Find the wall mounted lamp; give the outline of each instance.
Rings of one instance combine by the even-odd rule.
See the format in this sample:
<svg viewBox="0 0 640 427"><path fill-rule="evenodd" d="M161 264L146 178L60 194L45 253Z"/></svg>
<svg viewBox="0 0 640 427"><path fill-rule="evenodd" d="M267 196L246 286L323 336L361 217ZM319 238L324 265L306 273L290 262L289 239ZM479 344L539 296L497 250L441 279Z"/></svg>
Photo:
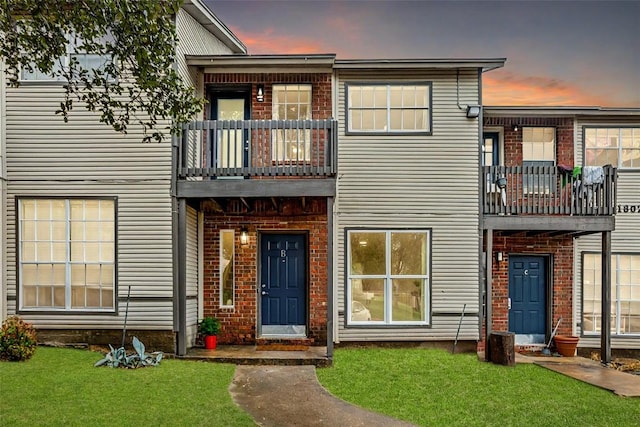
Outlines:
<svg viewBox="0 0 640 427"><path fill-rule="evenodd" d="M499 251L500 252L496 252L496 258L497 262L499 262L503 261L503 252Z"/></svg>
<svg viewBox="0 0 640 427"><path fill-rule="evenodd" d="M257 86L256 97L256 101L259 102L264 102L264 84L258 84Z"/></svg>
<svg viewBox="0 0 640 427"><path fill-rule="evenodd" d="M479 117L481 109L482 108L478 105L469 105L468 107L467 105L466 116L468 118L475 118Z"/></svg>
<svg viewBox="0 0 640 427"><path fill-rule="evenodd" d="M514 124L512 127L512 129L514 132L518 132L520 130L520 126L518 124Z"/></svg>
<svg viewBox="0 0 640 427"><path fill-rule="evenodd" d="M240 237L240 245L244 247L248 245L249 241L249 235L247 227L243 227L241 228Z"/></svg>

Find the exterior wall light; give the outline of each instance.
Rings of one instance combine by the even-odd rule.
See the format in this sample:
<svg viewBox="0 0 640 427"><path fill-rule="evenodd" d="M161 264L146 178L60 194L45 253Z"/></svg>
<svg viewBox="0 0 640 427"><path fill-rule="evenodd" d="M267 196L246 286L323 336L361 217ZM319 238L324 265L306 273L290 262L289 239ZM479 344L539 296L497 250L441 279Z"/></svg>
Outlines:
<svg viewBox="0 0 640 427"><path fill-rule="evenodd" d="M468 118L475 118L479 117L481 109L482 108L478 105L469 105L468 107L467 105L466 116Z"/></svg>
<svg viewBox="0 0 640 427"><path fill-rule="evenodd" d="M240 234L240 243L242 247L244 247L248 246L249 241L249 237L248 230L246 227L242 227Z"/></svg>
<svg viewBox="0 0 640 427"><path fill-rule="evenodd" d="M503 261L503 252L500 251L496 253L496 258L497 262L499 262Z"/></svg>
<svg viewBox="0 0 640 427"><path fill-rule="evenodd" d="M512 129L514 132L518 132L520 130L520 126L518 124L514 124L512 128Z"/></svg>
<svg viewBox="0 0 640 427"><path fill-rule="evenodd" d="M257 85L256 100L258 102L264 102L264 84L259 84Z"/></svg>

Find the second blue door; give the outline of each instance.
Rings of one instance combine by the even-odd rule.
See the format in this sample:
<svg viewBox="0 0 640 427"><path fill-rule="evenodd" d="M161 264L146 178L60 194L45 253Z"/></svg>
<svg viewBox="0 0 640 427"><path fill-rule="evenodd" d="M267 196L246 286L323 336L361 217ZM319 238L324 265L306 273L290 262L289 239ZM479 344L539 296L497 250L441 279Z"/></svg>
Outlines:
<svg viewBox="0 0 640 427"><path fill-rule="evenodd" d="M546 312L546 258L538 256L509 256L509 296L511 304L509 312L509 330L518 335L530 335L534 342L544 342L545 338Z"/></svg>
<svg viewBox="0 0 640 427"><path fill-rule="evenodd" d="M305 236L300 234L263 234L261 240L261 321L263 326L276 325L306 325L306 261Z"/></svg>

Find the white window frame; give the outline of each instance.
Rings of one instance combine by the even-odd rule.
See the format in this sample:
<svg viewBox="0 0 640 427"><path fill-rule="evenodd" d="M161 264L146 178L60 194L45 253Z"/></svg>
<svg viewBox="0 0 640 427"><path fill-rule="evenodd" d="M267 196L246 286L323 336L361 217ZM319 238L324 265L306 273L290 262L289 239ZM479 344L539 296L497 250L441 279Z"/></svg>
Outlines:
<svg viewBox="0 0 640 427"><path fill-rule="evenodd" d="M348 326L378 326L382 327L391 326L429 326L431 319L430 297L431 291L431 276L430 272L431 264L431 229L348 229L346 237L347 263L347 269L346 303L345 312ZM391 275L391 236L395 233L424 234L426 246L425 275ZM352 233L385 233L385 274L376 275L352 274L352 264L351 237ZM383 321L352 321L352 280L379 279L384 280L384 290L385 312ZM393 279L414 279L423 281L424 293L422 302L424 309L424 318L419 321L392 321L393 287Z"/></svg>
<svg viewBox="0 0 640 427"><path fill-rule="evenodd" d="M273 120L312 120L312 97L313 93L311 84L273 84L272 89L272 116ZM276 162L285 162L289 163L302 162L308 162L311 158L311 133L310 129L294 128L296 129L279 129L272 132L272 139L271 150L272 160ZM279 110L282 105L286 109L290 106L296 106L297 117L293 118L289 117L280 117ZM297 101L289 103L285 100L284 105L279 102L279 93L285 93L285 99L287 93L293 92L297 92ZM308 103L301 102L301 94L305 92L308 93ZM307 113L304 117L300 115L301 106L307 107Z"/></svg>
<svg viewBox="0 0 640 427"><path fill-rule="evenodd" d="M235 230L231 229L220 229L219 248L219 264L220 304L220 308L233 308L235 304L235 234ZM227 304L227 301L224 296L224 271L229 262L231 265L231 274L232 278L231 289L232 294L231 297L231 304ZM231 258L228 263L224 263L224 234L230 234L231 244Z"/></svg>
<svg viewBox="0 0 640 427"><path fill-rule="evenodd" d="M107 55L90 54L82 51L82 42L77 35L69 34L67 36L66 50L65 55L58 58L54 61L53 70L68 69L72 56L87 58L89 57L102 58L102 65L103 65L111 61L111 57ZM43 73L34 65L34 72L29 72L23 68L20 74L20 78L21 82L60 82L64 80L61 76L55 76ZM110 80L114 80L112 77Z"/></svg>
<svg viewBox="0 0 640 427"><path fill-rule="evenodd" d="M541 126L539 127L532 126L524 126L522 129L522 142L523 166L556 166L557 137L556 127ZM541 183L539 176L525 174L523 177L523 192L530 194L547 194L555 192L555 187L556 179L551 175ZM543 135L548 131L551 131L553 135L552 147L549 153L542 146L543 154L542 158L531 157L527 158L525 155L527 148L525 145L531 145L531 151L534 151L533 146L541 144L549 143L543 139L536 139L535 135L536 131L541 131ZM525 141L525 138L530 132L533 139Z"/></svg>
<svg viewBox="0 0 640 427"><path fill-rule="evenodd" d="M346 100L347 134L380 134L397 135L407 134L432 135L432 82L428 81L418 82L378 83L345 83ZM373 111L375 120L375 112L381 112L386 124L382 129L375 126L371 129L363 128L361 119L358 126L353 116L355 111ZM373 105L365 106L361 91L364 87L369 88L384 90L386 97L383 105L376 105L375 96ZM402 96L402 106L391 106L392 95L392 88L402 90L414 90L413 104L404 105L404 96ZM403 113L413 111L414 123L417 123L419 113L425 114L423 128L404 128L404 120ZM402 127L395 129L391 129L392 116L396 112L400 112ZM352 105L351 95L355 88L360 89L360 105L356 106ZM417 98L417 87L426 91L426 105L420 105Z"/></svg>
<svg viewBox="0 0 640 427"><path fill-rule="evenodd" d="M582 261L582 295L581 325L582 334L586 336L600 336L600 329L601 325L597 323L601 318L601 283L596 282L601 280L601 252L583 252ZM622 286L628 286L633 287L640 293L640 282L634 283L631 279L631 274L629 283L622 283L622 279L620 257L625 256L629 256L633 257L631 262L634 267L633 261L635 257L636 264L640 265L640 253L612 253L612 273L611 288L612 320L611 324L612 328L612 335L628 337L636 337L640 338L640 330L628 333L624 332L627 320L620 315L623 303L635 303L640 304L640 299L636 299L628 298L622 299ZM593 328L587 331L584 327L584 322L586 317L585 310L585 286L590 286L594 288L594 298L588 302L594 304L594 309L590 316L593 320ZM595 276L596 283L585 283L587 282L585 270L586 260L587 256L593 256L596 267L592 271ZM640 323L640 311L637 316ZM633 268L630 270L637 270Z"/></svg>
<svg viewBox="0 0 640 427"><path fill-rule="evenodd" d="M603 126L583 126L583 140L584 166L604 166L604 164L594 164L590 159L589 151L596 150L608 150L616 152L616 163L611 165L619 169L626 170L640 170L640 145L634 147L635 141L640 141L640 127L628 126L613 127ZM623 166L623 160L625 150L639 151L637 160L638 166ZM598 142L603 138L611 141L611 138L616 138L617 145L614 149L607 145L598 145ZM624 147L624 143L627 138L623 133L630 130L631 134L630 140L633 147ZM587 144L590 138L594 141L595 145L588 147Z"/></svg>
<svg viewBox="0 0 640 427"><path fill-rule="evenodd" d="M116 312L117 286L117 198L50 198L24 197L17 199L17 252L19 285L18 312L38 312L47 311L58 312L104 312L111 313ZM34 265L38 271L38 266L59 265L64 266L64 307L54 305L54 296L51 305L38 305L39 289L36 288L36 305L26 306L24 284L25 272L24 265ZM110 278L111 286L105 290L111 291L110 306L86 306L86 299L84 306L72 307L73 298L72 267L79 265L90 266L98 266L100 270L105 266L109 267L112 273ZM83 219L80 221L85 231L87 223L113 224L111 232L112 240L88 240L83 230L83 239L72 240L71 201L83 203ZM98 260L88 260L78 261L73 259L73 250L72 246L74 242L78 243L98 245L100 255ZM49 219L38 219L38 202L64 202L65 208L64 218L54 218L52 209L49 213ZM85 203L89 201L98 201L99 207L103 202L112 204L113 212L110 218L105 219L100 217L100 206L98 211L98 218L86 218ZM37 243L44 243L50 246L50 257L42 261L38 260ZM24 203L30 201L35 201L35 220L23 217ZM53 222L64 223L64 239L54 238ZM24 258L23 246L31 242L35 251L35 259L29 260ZM23 236L27 221L33 222L33 239L28 240ZM48 228L49 236L39 237L38 222L50 224ZM100 302L103 297L103 289L101 282L97 286ZM56 253L53 245L64 246L64 253ZM103 254L104 245L111 245L112 251ZM96 289L96 285L89 285L85 282L84 289ZM52 284L44 287L56 286Z"/></svg>

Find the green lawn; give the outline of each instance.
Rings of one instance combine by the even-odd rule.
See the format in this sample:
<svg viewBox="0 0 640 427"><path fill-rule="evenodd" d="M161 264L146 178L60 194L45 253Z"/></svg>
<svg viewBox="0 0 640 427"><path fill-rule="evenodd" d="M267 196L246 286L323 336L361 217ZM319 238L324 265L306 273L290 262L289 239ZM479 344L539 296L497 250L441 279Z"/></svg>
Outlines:
<svg viewBox="0 0 640 427"><path fill-rule="evenodd" d="M336 349L333 367L316 371L321 382L334 395L357 405L423 426L555 426L640 426L640 398L620 398L609 392L533 365L520 364L513 368L479 362L475 354L461 354L453 355L441 350L409 349L368 349Z"/></svg>
<svg viewBox="0 0 640 427"><path fill-rule="evenodd" d="M0 362L0 426L213 426L253 426L252 419L233 404L228 389L235 369L233 365L164 359L158 367L133 370L113 369L105 367L94 368L93 364L101 358L102 354L81 350L39 347L32 359L26 362Z"/></svg>

